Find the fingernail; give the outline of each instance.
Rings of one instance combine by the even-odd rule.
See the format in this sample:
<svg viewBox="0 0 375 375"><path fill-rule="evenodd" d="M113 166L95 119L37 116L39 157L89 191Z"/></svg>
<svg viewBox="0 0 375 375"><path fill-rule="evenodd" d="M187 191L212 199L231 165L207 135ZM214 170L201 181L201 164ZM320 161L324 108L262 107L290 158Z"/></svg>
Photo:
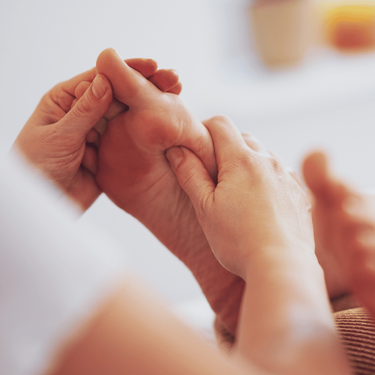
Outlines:
<svg viewBox="0 0 375 375"><path fill-rule="evenodd" d="M167 150L166 155L167 158L173 169L177 169L177 168L183 159L184 157L184 151L179 147L174 147Z"/></svg>
<svg viewBox="0 0 375 375"><path fill-rule="evenodd" d="M107 84L103 80L99 74L97 74L92 84L92 91L96 98L101 99L105 94L108 88Z"/></svg>

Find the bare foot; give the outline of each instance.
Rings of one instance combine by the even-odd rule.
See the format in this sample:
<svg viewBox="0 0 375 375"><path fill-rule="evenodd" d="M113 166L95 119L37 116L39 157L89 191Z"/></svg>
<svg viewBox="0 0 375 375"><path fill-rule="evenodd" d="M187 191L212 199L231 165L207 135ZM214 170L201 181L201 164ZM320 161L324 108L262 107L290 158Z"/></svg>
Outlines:
<svg viewBox="0 0 375 375"><path fill-rule="evenodd" d="M165 151L171 147L182 145L192 150L200 158L212 175L216 177L217 171L211 137L206 128L193 116L179 97L170 93L163 93L144 77L128 67L113 49L108 49L101 53L97 61L97 71L106 76L111 82L115 96L119 102L124 103L129 109L111 120L100 141L98 171L96 176L98 184L114 203L138 219L169 249L189 267L199 283L211 306L227 330L234 335L244 284L243 280L224 269L214 257L198 222L192 204L180 186L165 156Z"/></svg>

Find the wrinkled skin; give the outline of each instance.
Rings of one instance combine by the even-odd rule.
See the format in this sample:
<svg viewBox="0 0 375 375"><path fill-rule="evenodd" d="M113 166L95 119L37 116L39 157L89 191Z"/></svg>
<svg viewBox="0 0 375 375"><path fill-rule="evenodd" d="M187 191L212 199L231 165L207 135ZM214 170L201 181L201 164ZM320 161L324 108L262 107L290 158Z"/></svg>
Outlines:
<svg viewBox="0 0 375 375"><path fill-rule="evenodd" d="M112 85L115 98L129 107L127 111L112 119L101 139L99 150L98 170L96 180L101 188L115 204L139 220L170 250L189 267L196 278L214 311L227 329L234 335L244 284L243 280L224 269L214 257L198 222L190 201L180 186L165 156L165 151L171 147L182 145L192 150L202 161L214 179L217 172L211 137L206 128L196 120L179 97L169 93L162 93L140 75L130 70L113 49L103 51L97 61L97 71L107 77Z"/></svg>

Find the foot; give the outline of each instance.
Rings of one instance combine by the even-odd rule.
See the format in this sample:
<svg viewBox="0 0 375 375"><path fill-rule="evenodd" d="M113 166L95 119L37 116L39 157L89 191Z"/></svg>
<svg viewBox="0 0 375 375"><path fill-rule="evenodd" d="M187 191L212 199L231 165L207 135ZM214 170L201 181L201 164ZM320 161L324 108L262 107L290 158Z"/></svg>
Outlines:
<svg viewBox="0 0 375 375"><path fill-rule="evenodd" d="M212 142L209 132L190 112L179 97L170 93L163 93L144 77L128 67L113 49L107 49L99 56L96 69L110 80L116 99L130 108L111 120L100 141L98 169L96 177L98 184L114 203L138 219L170 250L189 267L199 283L211 306L227 330L234 334L244 285L243 280L225 270L217 261L213 255L195 215L191 202L181 188L165 156L165 151L171 147L182 145L192 150L202 161L212 176L216 176L217 171Z"/></svg>

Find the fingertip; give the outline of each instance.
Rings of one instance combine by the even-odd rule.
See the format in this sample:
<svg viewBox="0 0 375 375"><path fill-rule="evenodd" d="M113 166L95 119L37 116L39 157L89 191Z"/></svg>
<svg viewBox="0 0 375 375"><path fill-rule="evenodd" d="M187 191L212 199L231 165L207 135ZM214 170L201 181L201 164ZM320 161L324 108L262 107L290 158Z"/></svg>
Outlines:
<svg viewBox="0 0 375 375"><path fill-rule="evenodd" d="M311 153L303 160L302 167L303 175L307 185L315 194L324 185L327 179L327 175L328 169L326 155L320 151L316 151Z"/></svg>
<svg viewBox="0 0 375 375"><path fill-rule="evenodd" d="M111 86L107 78L102 74L97 74L92 83L92 91L94 95L97 99L101 99L105 96L109 89L110 90L111 90Z"/></svg>

